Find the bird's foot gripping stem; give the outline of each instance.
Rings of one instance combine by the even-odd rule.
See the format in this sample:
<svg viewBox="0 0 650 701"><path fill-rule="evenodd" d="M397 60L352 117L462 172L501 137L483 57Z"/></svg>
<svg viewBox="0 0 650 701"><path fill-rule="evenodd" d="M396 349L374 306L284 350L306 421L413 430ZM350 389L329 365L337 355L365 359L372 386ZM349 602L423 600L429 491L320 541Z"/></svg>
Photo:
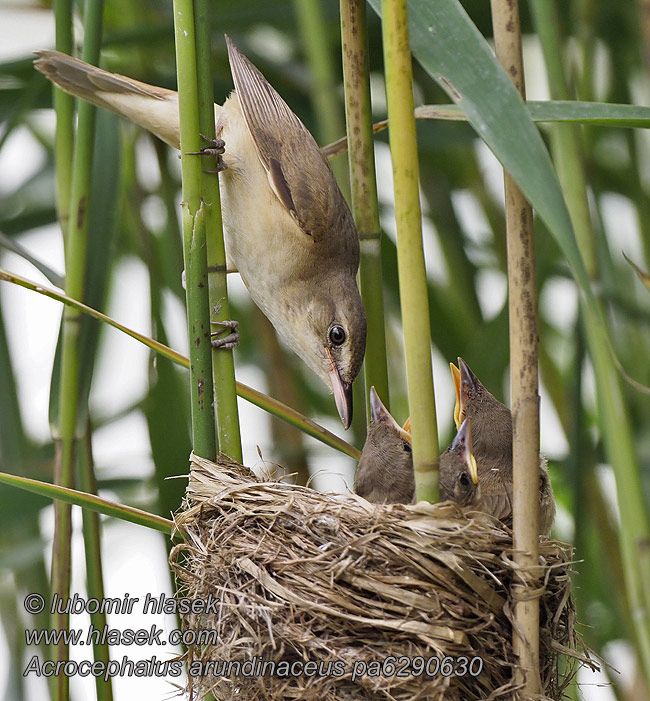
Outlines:
<svg viewBox="0 0 650 701"><path fill-rule="evenodd" d="M239 333L237 329L238 325L238 321L234 320L225 320L223 321L211 321L211 324L221 327L218 330L211 332L211 346L216 349L233 349L239 345ZM228 331L230 331L230 333L224 337L218 337Z"/></svg>
<svg viewBox="0 0 650 701"><path fill-rule="evenodd" d="M188 152L188 155L204 155L213 156L216 158L217 166L215 170L205 170L206 173L218 173L226 170L227 166L222 157L225 151L225 144L224 140L219 138L211 139L201 134L200 136L208 145L196 152Z"/></svg>

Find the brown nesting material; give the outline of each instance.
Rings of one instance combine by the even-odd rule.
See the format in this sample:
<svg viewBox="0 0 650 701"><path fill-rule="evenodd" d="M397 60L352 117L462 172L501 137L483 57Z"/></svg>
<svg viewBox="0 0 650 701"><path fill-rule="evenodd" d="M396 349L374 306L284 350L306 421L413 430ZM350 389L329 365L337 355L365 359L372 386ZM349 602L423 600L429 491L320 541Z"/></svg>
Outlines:
<svg viewBox="0 0 650 701"><path fill-rule="evenodd" d="M375 699L435 699L456 700L517 698L512 647L512 586L516 575L510 528L478 511L465 515L454 503L374 506L359 498L332 496L299 486L259 480L248 469L226 461L219 466L192 455L191 475L182 509L174 518L184 542L175 547L170 558L179 586L179 596L208 602L208 613L187 613L182 620L185 631L207 631L213 640L188 646L187 661L193 699L212 689L217 699L294 699L324 701ZM541 673L546 699L558 699L579 663L591 664L575 632L575 610L571 595L571 545L544 538L540 542L540 560L544 567L544 589L541 599Z"/></svg>

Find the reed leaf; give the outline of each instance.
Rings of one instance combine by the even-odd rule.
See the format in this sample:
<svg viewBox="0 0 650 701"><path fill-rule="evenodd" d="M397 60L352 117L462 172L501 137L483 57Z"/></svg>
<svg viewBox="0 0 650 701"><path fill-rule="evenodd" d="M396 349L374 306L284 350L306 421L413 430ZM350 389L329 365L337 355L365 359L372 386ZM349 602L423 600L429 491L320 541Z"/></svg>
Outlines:
<svg viewBox="0 0 650 701"><path fill-rule="evenodd" d="M236 388L238 395L299 429L320 441L356 459L360 458L360 451L356 448L291 407L261 392L237 381ZM39 293L73 307L116 328L177 364L189 368L189 359L180 353L147 336L129 328L98 311L63 294L6 271L0 269L0 280L4 280Z"/></svg>
<svg viewBox="0 0 650 701"><path fill-rule="evenodd" d="M641 106L598 102L557 100L547 101L526 101L525 105L531 120L535 122L568 122L596 126L626 128L650 128L650 108ZM416 119L425 120L468 121L462 109L456 105L440 104L426 104L415 107L414 111ZM347 137L343 137L322 147L321 151L331 159L347 150ZM375 134L389 128L388 120L382 120L371 125Z"/></svg>
<svg viewBox="0 0 650 701"><path fill-rule="evenodd" d="M117 503L94 494L60 486L41 481L0 472L0 483L27 491L54 500L58 500L71 505L76 505L106 515L159 531L170 535L172 528L172 523L169 519L132 507Z"/></svg>

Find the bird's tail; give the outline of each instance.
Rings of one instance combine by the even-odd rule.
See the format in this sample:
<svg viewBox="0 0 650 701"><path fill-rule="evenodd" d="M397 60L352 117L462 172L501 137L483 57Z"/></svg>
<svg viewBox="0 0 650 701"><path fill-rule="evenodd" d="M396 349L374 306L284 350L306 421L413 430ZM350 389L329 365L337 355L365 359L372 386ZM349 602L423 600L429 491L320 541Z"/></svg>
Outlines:
<svg viewBox="0 0 650 701"><path fill-rule="evenodd" d="M56 51L44 50L37 52L39 57L35 62L35 67L51 81L62 89L95 105L107 109L127 118L151 132L173 147L178 149L180 143L178 101L178 94L168 89L152 86L128 77L106 71L86 63L78 59Z"/></svg>

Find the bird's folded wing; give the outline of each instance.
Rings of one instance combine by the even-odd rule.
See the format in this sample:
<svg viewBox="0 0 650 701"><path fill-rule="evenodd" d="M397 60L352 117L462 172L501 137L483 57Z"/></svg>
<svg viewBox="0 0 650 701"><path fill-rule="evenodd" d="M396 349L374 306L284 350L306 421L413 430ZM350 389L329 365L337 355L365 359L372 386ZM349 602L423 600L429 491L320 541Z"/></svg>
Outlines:
<svg viewBox="0 0 650 701"><path fill-rule="evenodd" d="M261 73L237 48L230 39L226 37L232 74L236 91L247 126L257 150L260 160L266 171L273 191L303 231L317 242L339 235L348 236L351 216L330 169L310 132ZM350 222L345 221L346 216L350 218Z"/></svg>

